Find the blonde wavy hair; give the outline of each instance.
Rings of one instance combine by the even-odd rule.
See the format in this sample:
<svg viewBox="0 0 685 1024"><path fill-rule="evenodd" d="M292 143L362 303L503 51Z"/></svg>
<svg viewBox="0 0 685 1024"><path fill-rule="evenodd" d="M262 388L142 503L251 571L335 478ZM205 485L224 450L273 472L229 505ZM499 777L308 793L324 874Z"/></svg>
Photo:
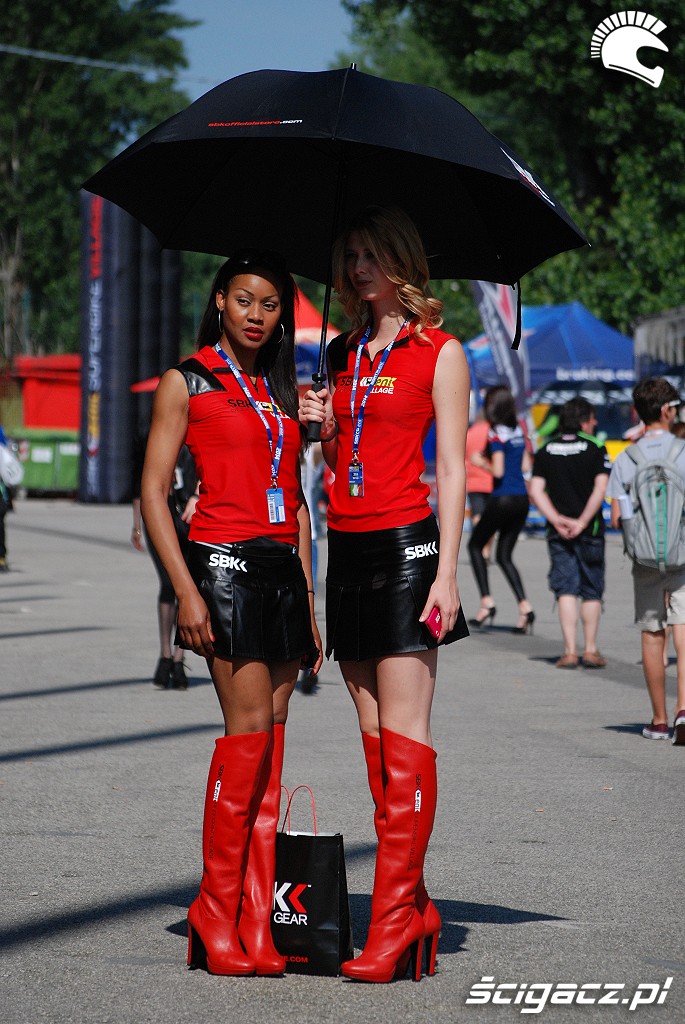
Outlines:
<svg viewBox="0 0 685 1024"><path fill-rule="evenodd" d="M416 321L415 336L424 341L430 341L422 332L427 327L439 327L443 321L441 314L444 303L432 296L429 287L429 269L424 247L416 226L404 211L395 207L369 206L356 216L334 243L332 258L334 288L346 314L356 329L368 320L371 312L368 302L359 298L346 272L345 255L349 237L352 232L358 232L365 247L373 254L384 274L396 285L399 300Z"/></svg>

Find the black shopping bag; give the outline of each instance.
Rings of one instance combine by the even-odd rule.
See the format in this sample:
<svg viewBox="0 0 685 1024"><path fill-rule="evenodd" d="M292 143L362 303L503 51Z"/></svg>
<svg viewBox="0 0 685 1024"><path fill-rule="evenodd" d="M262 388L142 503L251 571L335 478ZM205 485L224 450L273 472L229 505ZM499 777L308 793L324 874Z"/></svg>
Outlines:
<svg viewBox="0 0 685 1024"><path fill-rule="evenodd" d="M286 958L286 971L293 973L338 976L342 962L353 957L353 944L342 834L317 832L314 796L308 786L298 786L288 797L288 804L282 828L276 835L276 880L271 922L272 935L277 951ZM290 830L290 807L295 791L305 788L311 795L314 824L314 832L294 832ZM284 832L286 819L289 827Z"/></svg>

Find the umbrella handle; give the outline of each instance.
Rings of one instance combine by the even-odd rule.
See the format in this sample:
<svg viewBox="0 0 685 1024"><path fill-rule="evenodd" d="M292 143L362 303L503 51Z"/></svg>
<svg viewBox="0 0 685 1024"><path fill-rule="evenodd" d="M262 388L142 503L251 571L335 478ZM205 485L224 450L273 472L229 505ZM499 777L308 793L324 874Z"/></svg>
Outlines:
<svg viewBox="0 0 685 1024"><path fill-rule="evenodd" d="M317 421L313 421L308 424L307 437L307 441L320 441L321 431L321 423ZM311 390L317 393L321 391L325 388L325 384L324 380L318 379L320 375L316 374L312 377L313 382Z"/></svg>

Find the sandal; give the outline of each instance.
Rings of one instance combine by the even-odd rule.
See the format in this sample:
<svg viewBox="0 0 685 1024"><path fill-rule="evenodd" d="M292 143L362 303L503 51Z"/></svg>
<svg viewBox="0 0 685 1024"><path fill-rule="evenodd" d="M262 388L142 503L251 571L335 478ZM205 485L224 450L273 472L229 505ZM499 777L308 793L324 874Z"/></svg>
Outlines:
<svg viewBox="0 0 685 1024"><path fill-rule="evenodd" d="M607 663L607 659L602 656L599 651L594 652L584 652L582 656L582 663L585 668L594 669L600 669L606 667Z"/></svg>
<svg viewBox="0 0 685 1024"><path fill-rule="evenodd" d="M576 669L579 661L578 656L573 654L564 654L556 663L555 667L561 669Z"/></svg>

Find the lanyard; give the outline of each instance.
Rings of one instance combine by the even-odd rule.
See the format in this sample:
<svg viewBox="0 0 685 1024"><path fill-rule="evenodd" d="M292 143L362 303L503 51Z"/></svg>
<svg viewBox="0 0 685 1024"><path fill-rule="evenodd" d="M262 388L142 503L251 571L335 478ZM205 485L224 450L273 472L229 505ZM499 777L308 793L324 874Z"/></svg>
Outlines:
<svg viewBox="0 0 685 1024"><path fill-rule="evenodd" d="M214 348L229 367L247 399L260 418L266 430L272 461L271 472L272 487L276 488L283 446L284 430L283 421L274 399L267 377L263 371L261 375L272 407L273 413L278 423L278 438L274 449L273 435L270 425L264 414L257 404L249 390L240 370L224 351L218 342Z"/></svg>
<svg viewBox="0 0 685 1024"><path fill-rule="evenodd" d="M370 394L373 389L393 347L408 323L406 318L395 337L384 349L376 369L367 387L361 402L358 414L355 419L355 407L362 353L368 343L372 324L368 325L358 345L357 350L350 397L351 417L354 429L352 448L353 459L357 460L358 453L363 427L366 405Z"/></svg>

